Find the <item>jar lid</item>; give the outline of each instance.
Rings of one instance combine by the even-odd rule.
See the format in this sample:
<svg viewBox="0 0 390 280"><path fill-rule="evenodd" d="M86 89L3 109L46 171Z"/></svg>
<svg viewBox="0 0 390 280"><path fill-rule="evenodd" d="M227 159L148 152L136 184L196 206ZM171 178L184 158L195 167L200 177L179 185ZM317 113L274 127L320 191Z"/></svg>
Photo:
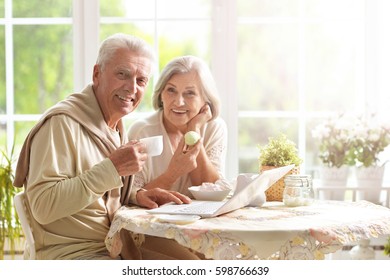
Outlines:
<svg viewBox="0 0 390 280"><path fill-rule="evenodd" d="M310 175L289 175L285 176L284 180L286 183L290 182L294 184L299 183L300 183L301 186L307 186L311 185L311 182L312 180Z"/></svg>
<svg viewBox="0 0 390 280"><path fill-rule="evenodd" d="M296 174L292 174L294 175L289 175L285 176L285 179L298 180L311 180L311 175L306 175Z"/></svg>

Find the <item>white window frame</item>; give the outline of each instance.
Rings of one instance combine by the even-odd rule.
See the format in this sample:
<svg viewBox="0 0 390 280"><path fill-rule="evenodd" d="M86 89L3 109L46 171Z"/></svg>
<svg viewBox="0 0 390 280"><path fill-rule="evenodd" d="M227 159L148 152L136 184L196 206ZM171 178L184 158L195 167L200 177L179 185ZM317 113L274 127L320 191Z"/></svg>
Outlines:
<svg viewBox="0 0 390 280"><path fill-rule="evenodd" d="M228 150L225 169L228 177L235 177L238 173L239 168L238 155L238 103L236 73L237 40L236 33L236 0L213 0L213 12L212 43L212 58L211 67L220 95L224 97L221 100L221 117L226 121L228 129Z"/></svg>
<svg viewBox="0 0 390 280"><path fill-rule="evenodd" d="M74 75L74 88L75 92L82 90L85 86L92 81L92 70L95 63L100 42L99 41L99 23L100 19L99 6L99 0L93 0L85 1L73 0L73 33Z"/></svg>

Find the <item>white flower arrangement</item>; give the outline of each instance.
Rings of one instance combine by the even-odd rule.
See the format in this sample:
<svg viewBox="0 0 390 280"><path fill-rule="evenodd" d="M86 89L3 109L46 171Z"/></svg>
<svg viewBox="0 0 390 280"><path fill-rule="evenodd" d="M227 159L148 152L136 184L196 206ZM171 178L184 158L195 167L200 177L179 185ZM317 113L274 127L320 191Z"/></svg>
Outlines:
<svg viewBox="0 0 390 280"><path fill-rule="evenodd" d="M351 137L353 138L353 143L351 152L351 156L357 166L362 166L366 167L377 166L380 161L379 154L384 151L386 147L390 145L390 129L389 124L383 123L377 119L374 115L367 118L358 118L353 128Z"/></svg>
<svg viewBox="0 0 390 280"><path fill-rule="evenodd" d="M385 124L381 122L373 115L366 117L348 117L344 115L340 115L335 118L331 118L320 124L312 130L312 137L318 140L320 144L319 149L319 157L326 166L331 167L340 167L343 165L352 165L368 167L378 165L380 161L379 155L386 147L390 145L390 129L389 124Z"/></svg>
<svg viewBox="0 0 390 280"><path fill-rule="evenodd" d="M312 131L312 137L318 140L319 144L319 157L324 164L329 167L340 167L344 165L351 165L349 154L351 149L352 143L351 137L350 133L353 125L350 119L345 117L344 115L341 115L336 118L329 118L324 122L315 127Z"/></svg>

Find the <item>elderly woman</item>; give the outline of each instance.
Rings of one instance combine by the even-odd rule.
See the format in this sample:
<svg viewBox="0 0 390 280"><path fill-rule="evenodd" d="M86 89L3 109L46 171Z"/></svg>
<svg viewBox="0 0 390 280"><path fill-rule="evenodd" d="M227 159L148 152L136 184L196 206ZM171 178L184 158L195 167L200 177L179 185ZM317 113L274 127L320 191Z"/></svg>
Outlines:
<svg viewBox="0 0 390 280"><path fill-rule="evenodd" d="M176 58L169 62L163 70L157 83L153 98L153 106L156 112L147 118L134 122L128 133L129 139L136 139L163 134L164 148L162 154L148 159L142 171L135 175L133 187L146 189L161 188L177 191L191 197L188 187L199 185L205 182L213 183L224 177L224 168L227 145L227 131L225 122L219 117L220 103L214 80L208 67L201 59L193 56L184 56ZM184 136L189 131L195 131L202 137L196 144L190 147L185 145Z"/></svg>

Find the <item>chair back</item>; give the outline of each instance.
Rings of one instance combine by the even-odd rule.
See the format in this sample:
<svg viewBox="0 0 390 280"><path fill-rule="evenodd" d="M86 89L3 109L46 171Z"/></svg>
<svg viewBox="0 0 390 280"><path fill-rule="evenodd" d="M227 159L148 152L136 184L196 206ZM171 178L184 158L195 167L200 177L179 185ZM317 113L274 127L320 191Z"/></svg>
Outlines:
<svg viewBox="0 0 390 280"><path fill-rule="evenodd" d="M30 216L29 216L25 202L26 197L24 192L18 192L14 197L14 205L20 221L26 240L26 244L25 248L28 252L28 259L35 259L36 255L35 247L35 243L32 230L30 224ZM25 257L26 257L26 252L24 253Z"/></svg>

